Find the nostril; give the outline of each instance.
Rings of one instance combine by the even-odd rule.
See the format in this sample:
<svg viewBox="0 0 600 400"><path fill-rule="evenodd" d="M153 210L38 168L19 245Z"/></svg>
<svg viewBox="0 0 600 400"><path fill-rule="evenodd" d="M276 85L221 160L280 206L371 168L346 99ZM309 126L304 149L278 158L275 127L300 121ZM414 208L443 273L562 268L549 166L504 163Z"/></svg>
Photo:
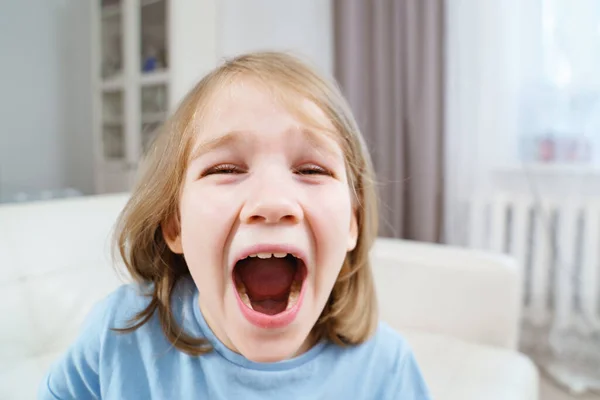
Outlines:
<svg viewBox="0 0 600 400"><path fill-rule="evenodd" d="M252 215L254 216L250 216L250 219L249 217L248 222L253 223L262 222L266 220L267 219L263 216L257 215Z"/></svg>
<svg viewBox="0 0 600 400"><path fill-rule="evenodd" d="M293 222L297 221L297 218L293 215L287 215L283 217L282 220L286 222Z"/></svg>
<svg viewBox="0 0 600 400"><path fill-rule="evenodd" d="M293 223L298 221L299 220L298 216L297 216L293 214L286 214L279 218L278 221L274 221L277 222L284 222Z"/></svg>
<svg viewBox="0 0 600 400"><path fill-rule="evenodd" d="M281 222L291 223L295 222L299 219L297 217L291 214L280 216L277 217L261 215L253 215L249 218L247 222L252 223L283 223Z"/></svg>

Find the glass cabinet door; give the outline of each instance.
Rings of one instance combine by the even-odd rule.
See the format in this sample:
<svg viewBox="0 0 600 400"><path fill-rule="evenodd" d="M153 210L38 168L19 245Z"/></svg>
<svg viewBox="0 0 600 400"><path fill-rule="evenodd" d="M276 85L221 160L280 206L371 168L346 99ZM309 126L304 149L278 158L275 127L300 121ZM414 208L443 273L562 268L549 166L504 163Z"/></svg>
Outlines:
<svg viewBox="0 0 600 400"><path fill-rule="evenodd" d="M166 119L168 106L167 87L164 83L142 87L141 92L141 146L143 154L147 151L156 134Z"/></svg>
<svg viewBox="0 0 600 400"><path fill-rule="evenodd" d="M141 30L140 35L140 58L141 64L140 68L142 73L150 73L168 69L167 28L167 0L140 0L140 26Z"/></svg>
<svg viewBox="0 0 600 400"><path fill-rule="evenodd" d="M120 77L123 71L123 28L122 24L123 0L101 0L100 4L101 16L100 30L101 46L101 51L100 55L101 59L101 76L103 80Z"/></svg>
<svg viewBox="0 0 600 400"><path fill-rule="evenodd" d="M105 91L102 95L102 142L103 156L106 160L117 161L125 161L126 155L126 148L124 124L123 105L123 90L117 90L115 91Z"/></svg>

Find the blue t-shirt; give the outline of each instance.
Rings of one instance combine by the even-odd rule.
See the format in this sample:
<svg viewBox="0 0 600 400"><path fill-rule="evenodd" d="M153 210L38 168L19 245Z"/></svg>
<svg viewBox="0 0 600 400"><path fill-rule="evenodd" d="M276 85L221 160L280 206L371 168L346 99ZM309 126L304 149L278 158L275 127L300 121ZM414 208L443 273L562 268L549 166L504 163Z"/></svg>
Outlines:
<svg viewBox="0 0 600 400"><path fill-rule="evenodd" d="M363 344L344 348L323 341L296 358L276 363L255 363L229 349L217 339L205 321L198 306L198 292L190 278L178 285L174 294L174 312L177 319L188 333L208 339L214 350L202 356L190 356L174 348L163 334L156 315L135 332L125 334L114 332L110 328L123 327L132 315L145 307L149 300L134 285L124 285L96 305L86 321L78 338L65 353L51 368L40 387L38 399L242 399L246 400L261 399L379 399L428 400L430 396L411 351L401 336L384 323L380 323L375 335Z"/></svg>

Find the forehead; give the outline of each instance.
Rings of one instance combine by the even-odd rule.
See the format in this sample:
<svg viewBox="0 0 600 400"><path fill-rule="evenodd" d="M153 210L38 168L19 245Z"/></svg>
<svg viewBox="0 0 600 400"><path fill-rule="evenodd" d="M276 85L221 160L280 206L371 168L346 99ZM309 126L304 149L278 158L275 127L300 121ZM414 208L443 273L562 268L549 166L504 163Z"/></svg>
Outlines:
<svg viewBox="0 0 600 400"><path fill-rule="evenodd" d="M271 133L292 132L302 132L304 137L313 143L324 146L341 153L341 149L338 142L339 136L330 120L322 109L316 104L292 89L270 86L252 79L237 79L215 89L205 106L202 116L198 122L194 148L198 149L227 135L231 132L239 132L250 131L261 134L267 135Z"/></svg>

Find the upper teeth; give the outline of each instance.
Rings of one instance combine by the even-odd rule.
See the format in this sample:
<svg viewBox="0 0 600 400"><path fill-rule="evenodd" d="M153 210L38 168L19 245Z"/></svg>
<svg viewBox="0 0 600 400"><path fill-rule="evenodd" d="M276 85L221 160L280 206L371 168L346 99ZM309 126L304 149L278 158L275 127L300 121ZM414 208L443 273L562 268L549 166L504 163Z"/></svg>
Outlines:
<svg viewBox="0 0 600 400"><path fill-rule="evenodd" d="M257 257L263 259L267 259L273 257L273 256L277 258L283 258L287 256L289 254L287 253L268 253L263 252L259 253L251 254L247 257Z"/></svg>

